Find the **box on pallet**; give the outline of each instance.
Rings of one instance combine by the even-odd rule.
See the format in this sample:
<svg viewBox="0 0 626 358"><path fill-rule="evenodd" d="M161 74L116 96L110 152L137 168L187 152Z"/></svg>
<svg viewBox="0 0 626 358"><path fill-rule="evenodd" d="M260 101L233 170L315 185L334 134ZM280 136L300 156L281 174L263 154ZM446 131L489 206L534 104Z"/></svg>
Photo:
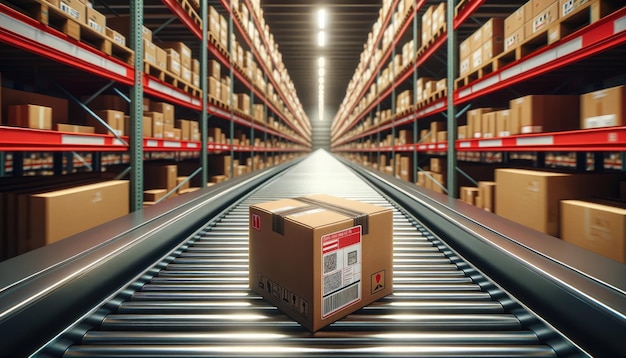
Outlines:
<svg viewBox="0 0 626 358"><path fill-rule="evenodd" d="M561 205L562 216L561 223L562 240L566 241L617 261L626 264L626 208L612 205L576 200L562 200Z"/></svg>
<svg viewBox="0 0 626 358"><path fill-rule="evenodd" d="M91 7L87 6L85 14L85 24L89 26L93 30L101 34L105 34L106 24L106 17L102 14L96 10Z"/></svg>
<svg viewBox="0 0 626 358"><path fill-rule="evenodd" d="M533 19L531 3L530 1L523 5L504 20L504 40L505 44L504 49L505 51L515 47L523 41L525 37L524 29L526 24Z"/></svg>
<svg viewBox="0 0 626 358"><path fill-rule="evenodd" d="M535 34L540 33L548 29L549 25L558 21L559 17L559 6L558 2L554 2L535 15L534 13L532 21L528 22L525 26L525 38L531 38Z"/></svg>
<svg viewBox="0 0 626 358"><path fill-rule="evenodd" d="M106 20L108 26L123 35L126 39L130 39L130 27L131 17L128 15L121 15L123 16L108 17ZM146 27L142 25L142 34L143 38L149 41L152 41L152 31Z"/></svg>
<svg viewBox="0 0 626 358"><path fill-rule="evenodd" d="M249 283L252 290L266 299L310 331L316 331L345 316L391 293L393 272L392 210L365 203L324 195L312 195L303 197L256 204L250 207Z"/></svg>

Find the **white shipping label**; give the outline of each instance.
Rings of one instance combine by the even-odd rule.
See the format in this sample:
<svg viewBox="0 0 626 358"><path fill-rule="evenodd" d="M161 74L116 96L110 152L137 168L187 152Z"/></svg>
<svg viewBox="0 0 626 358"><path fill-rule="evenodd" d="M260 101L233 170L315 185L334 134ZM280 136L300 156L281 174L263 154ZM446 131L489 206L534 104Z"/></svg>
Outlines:
<svg viewBox="0 0 626 358"><path fill-rule="evenodd" d="M321 238L322 262L322 299L323 303L322 312L322 319L327 317L336 312L361 300L361 287L362 281L361 277L362 257L361 240L362 236L361 231L361 226L356 226L351 228L332 233L325 235Z"/></svg>
<svg viewBox="0 0 626 358"><path fill-rule="evenodd" d="M617 125L617 120L615 114L610 114L606 115L603 115L585 118L584 123L584 128L595 128L608 127Z"/></svg>
<svg viewBox="0 0 626 358"><path fill-rule="evenodd" d="M68 4L61 2L61 10L77 20L80 20L80 12L77 10L69 6Z"/></svg>

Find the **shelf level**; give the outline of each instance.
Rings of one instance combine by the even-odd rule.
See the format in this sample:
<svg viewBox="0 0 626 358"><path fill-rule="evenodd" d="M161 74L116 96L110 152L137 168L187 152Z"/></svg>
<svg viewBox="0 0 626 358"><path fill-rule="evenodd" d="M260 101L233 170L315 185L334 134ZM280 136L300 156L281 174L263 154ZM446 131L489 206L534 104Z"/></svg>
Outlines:
<svg viewBox="0 0 626 358"><path fill-rule="evenodd" d="M456 151L474 152L478 151L503 152L522 152L526 151L559 152L577 152L626 151L626 125L625 126L611 127L559 132L527 134L506 137L467 139L460 139L455 142ZM430 151L446 151L448 147L446 142L438 143L423 143L371 148L347 148L335 149L344 152L374 152L385 151L410 152L414 150L419 152Z"/></svg>
<svg viewBox="0 0 626 358"><path fill-rule="evenodd" d="M121 137L126 143L112 135L75 133L12 127L0 126L0 151L83 151L116 152L128 151L128 136ZM196 141L173 140L158 138L143 138L144 152L200 151L202 142ZM273 148L246 146L236 146L232 149L239 151L302 151L306 148ZM231 145L208 143L207 147L211 152L231 150Z"/></svg>

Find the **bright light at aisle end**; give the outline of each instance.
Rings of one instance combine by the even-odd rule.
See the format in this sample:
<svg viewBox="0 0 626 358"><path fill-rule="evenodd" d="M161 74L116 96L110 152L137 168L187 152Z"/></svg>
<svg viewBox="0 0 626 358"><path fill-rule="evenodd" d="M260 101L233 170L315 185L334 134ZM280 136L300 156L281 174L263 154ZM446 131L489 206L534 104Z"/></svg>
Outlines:
<svg viewBox="0 0 626 358"><path fill-rule="evenodd" d="M322 30L323 31L319 31L317 40L318 46L323 47L326 45L326 35L324 31Z"/></svg>
<svg viewBox="0 0 626 358"><path fill-rule="evenodd" d="M318 28L321 29L325 29L327 22L327 14L326 9L325 9L321 8L323 9L318 10L317 17Z"/></svg>

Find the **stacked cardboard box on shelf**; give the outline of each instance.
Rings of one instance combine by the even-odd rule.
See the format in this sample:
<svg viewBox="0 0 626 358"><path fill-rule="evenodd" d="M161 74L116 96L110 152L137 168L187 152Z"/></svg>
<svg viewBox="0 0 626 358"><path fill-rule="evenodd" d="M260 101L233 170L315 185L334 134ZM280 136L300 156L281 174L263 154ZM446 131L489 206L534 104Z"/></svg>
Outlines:
<svg viewBox="0 0 626 358"><path fill-rule="evenodd" d="M595 196L604 196L613 197L617 196L618 176L608 174L571 174L519 169L497 169L495 174L496 190L496 203L495 210L496 214L534 229L556 237L560 237L560 201L570 199L583 199Z"/></svg>
<svg viewBox="0 0 626 358"><path fill-rule="evenodd" d="M580 105L581 105L580 128L584 129L589 128L594 128L626 125L626 86L618 86L588 93L582 95Z"/></svg>
<svg viewBox="0 0 626 358"><path fill-rule="evenodd" d="M560 202L562 215L560 223L562 239L594 252L622 263L626 264L626 207L622 204L606 202L593 202L578 200L564 200Z"/></svg>

